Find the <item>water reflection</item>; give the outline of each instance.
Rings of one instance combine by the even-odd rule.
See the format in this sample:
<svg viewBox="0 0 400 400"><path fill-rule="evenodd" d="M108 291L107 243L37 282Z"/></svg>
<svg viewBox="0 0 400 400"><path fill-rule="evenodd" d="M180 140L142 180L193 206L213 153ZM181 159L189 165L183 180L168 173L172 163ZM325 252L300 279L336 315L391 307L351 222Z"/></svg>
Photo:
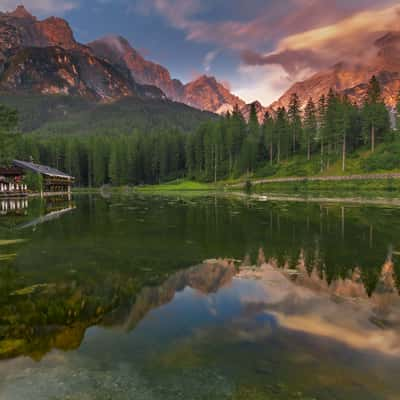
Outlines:
<svg viewBox="0 0 400 400"><path fill-rule="evenodd" d="M4 199L0 200L0 227L15 228L19 228L23 229L41 224L60 217L76 208L74 202L70 197L64 196L59 196L57 197L47 197L43 199L34 198L34 199L25 198L21 199Z"/></svg>
<svg viewBox="0 0 400 400"><path fill-rule="evenodd" d="M64 399L70 397L94 399L101 398L128 398L134 392L139 399L171 399L182 398L239 399L266 398L272 394L274 399L332 399L394 399L400 388L397 382L398 364L400 356L400 300L398 294L385 285L391 278L390 266L386 265L381 272L382 290L371 298L364 292L341 290L349 285L360 285L357 273L348 282L337 281L328 286L315 271L310 274L301 264L297 270L279 268L268 262L258 266L240 265L232 260L209 260L175 274L157 287L146 287L119 304L112 301L115 295L110 292L108 301L94 307L89 296L78 298L76 292L65 299L71 310L75 310L72 300L79 304L80 312L68 312L51 333L42 328L30 334L36 345L28 355L37 360L51 348L66 350L82 348L76 353L50 353L39 366L23 360L6 363L7 371L0 366L0 372L8 378L0 385L0 393L21 400L29 388L39 398L53 399L59 386ZM35 379L41 379L46 385L31 386ZM33 290L48 291L52 289L43 287ZM98 326L89 330L83 335L90 324ZM120 282L121 290L127 283Z"/></svg>
<svg viewBox="0 0 400 400"><path fill-rule="evenodd" d="M28 199L24 198L22 199L4 199L0 200L0 216L4 216L10 214L19 214L21 215L26 214L28 207Z"/></svg>
<svg viewBox="0 0 400 400"><path fill-rule="evenodd" d="M241 302L257 305L259 313L261 304L268 307L281 326L335 339L342 338L344 343L359 348L371 348L389 355L400 355L399 329L400 325L400 299L395 283L393 263L389 261L383 265L372 297L368 294L361 276L361 270L357 268L344 279L340 278L328 283L323 273L316 266L308 267L303 257L294 270L287 264L278 267L276 259L265 260L264 250L260 247L258 265L251 266L249 257L244 257L243 261L224 259L206 261L199 265L173 274L157 287L138 287L131 278L126 280L121 276L115 275L108 282L107 288L102 288L95 283L77 286L76 282L35 285L12 291L1 301L1 325L0 358L7 358L25 354L37 360L53 348L69 350L78 348L88 327L95 325L107 326L125 332L132 331L151 311L171 302L178 293L190 288L202 295L209 295L231 285L233 279L252 280L257 282L256 298L247 292L248 298L240 298ZM366 328L375 332L370 338L366 334ZM326 322L321 316L327 316ZM14 272L7 271L12 276Z"/></svg>
<svg viewBox="0 0 400 400"><path fill-rule="evenodd" d="M267 310L275 316L279 325L285 328L331 339L343 343L356 349L376 351L388 356L400 357L400 298L394 284L393 267L392 263L386 263L382 268L377 289L370 298L367 293L357 269L348 279L339 279L328 285L315 268L310 274L304 265L300 264L298 269L294 270L286 269L278 269L271 264L265 264L256 269L242 269L239 276L245 279L256 279L264 286L266 293L264 304Z"/></svg>
<svg viewBox="0 0 400 400"><path fill-rule="evenodd" d="M77 203L30 201L27 215L0 218L0 239L0 375L8 378L0 386L0 398L21 399L29 393L27 382L43 381L47 384L37 389L36 398L63 398L57 391L60 382L69 382L63 387L64 398L127 398L133 389L139 398L172 399L180 398L241 399L273 398L364 399L395 399L399 389L395 375L399 372L400 342L399 256L400 228L392 222L400 217L400 209L343 205L253 201L221 197L183 198L144 197L103 199L89 196L75 199ZM106 382L119 382L121 397Z"/></svg>
<svg viewBox="0 0 400 400"><path fill-rule="evenodd" d="M170 277L158 287L144 287L138 292L132 279L124 280L116 276L114 281L108 281L108 287L102 291L99 287L88 286L78 287L74 284L44 284L27 287L11 292L6 301L0 303L0 324L1 328L0 359L26 355L38 360L52 349L72 350L78 348L88 327L95 325L112 326L123 331L131 331L152 310L172 301L176 293L190 287L204 294L217 292L220 288L230 283L236 271L233 261L229 260L210 261L177 273Z"/></svg>

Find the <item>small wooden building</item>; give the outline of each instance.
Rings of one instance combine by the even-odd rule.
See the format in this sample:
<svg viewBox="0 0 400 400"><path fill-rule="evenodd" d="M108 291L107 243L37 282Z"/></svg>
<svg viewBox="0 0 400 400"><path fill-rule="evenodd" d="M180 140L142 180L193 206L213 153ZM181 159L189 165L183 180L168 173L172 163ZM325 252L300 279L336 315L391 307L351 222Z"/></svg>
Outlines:
<svg viewBox="0 0 400 400"><path fill-rule="evenodd" d="M43 165L38 164L31 162L22 161L18 160L13 160L13 166L19 168L24 171L30 171L41 175L43 179L43 183L42 194L70 194L75 178L65 173L54 168Z"/></svg>
<svg viewBox="0 0 400 400"><path fill-rule="evenodd" d="M24 173L23 169L19 167L14 165L13 167L0 167L0 196L23 196L27 195L27 186L23 183L23 179Z"/></svg>

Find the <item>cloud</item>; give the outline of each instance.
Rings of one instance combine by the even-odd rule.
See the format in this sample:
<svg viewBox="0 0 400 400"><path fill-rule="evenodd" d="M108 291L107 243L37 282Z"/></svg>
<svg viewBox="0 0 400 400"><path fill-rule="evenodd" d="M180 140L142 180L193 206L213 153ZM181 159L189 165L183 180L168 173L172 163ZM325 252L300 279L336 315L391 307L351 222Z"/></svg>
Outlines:
<svg viewBox="0 0 400 400"><path fill-rule="evenodd" d="M325 68L342 61L353 63L367 63L375 55L378 49L373 47L373 43L380 37L391 30L400 30L400 6L392 6L379 10L363 11L341 20L336 23L288 36L280 40L275 51L265 54L261 54L248 50L242 51L242 61L248 65L281 65L292 77L307 70L311 72Z"/></svg>
<svg viewBox="0 0 400 400"><path fill-rule="evenodd" d="M191 24L190 18L198 13L202 8L201 2L198 0L138 0L130 9L142 15L148 15L155 13L163 16L173 27L180 29L189 29Z"/></svg>
<svg viewBox="0 0 400 400"><path fill-rule="evenodd" d="M210 72L211 68L213 62L219 54L220 52L221 51L217 49L209 52L206 54L203 60L203 66L206 73Z"/></svg>
<svg viewBox="0 0 400 400"><path fill-rule="evenodd" d="M23 3L27 10L39 16L53 14L62 14L78 7L78 5L75 1L71 0L23 0ZM0 11L6 12L7 11L13 11L17 6L21 4L21 0L1 0L0 7Z"/></svg>
<svg viewBox="0 0 400 400"><path fill-rule="evenodd" d="M285 70L279 65L253 66L247 66L243 65L238 69L239 77L235 83L233 90L234 94L245 100L248 104L257 100L265 105L269 105L274 101L286 90L293 84L293 81Z"/></svg>
<svg viewBox="0 0 400 400"><path fill-rule="evenodd" d="M165 19L170 26L185 32L187 40L202 43L212 43L226 48L242 50L270 44L290 35L313 29L318 29L341 20L347 16L364 10L374 4L374 0L353 0L350 7L347 0L338 0L330 3L318 0L290 0L282 1L272 6L266 1L264 6L258 6L256 16L248 20L244 20L239 16L235 18L216 18L211 20L204 15L211 14L217 14L218 8L218 3L214 2L195 0L139 0L135 3L134 10L144 15L156 14ZM231 0L231 7L240 9L241 0ZM392 4L395 0L381 0L380 5ZM253 7L250 0L248 7Z"/></svg>
<svg viewBox="0 0 400 400"><path fill-rule="evenodd" d="M398 0L380 0L379 4L374 0L339 0L333 1L309 0L283 0L279 2L258 2L250 0L246 4L246 9L255 9L243 15L243 0L231 0L230 13L219 13L220 9L218 2L205 0L136 0L135 11L147 15L156 15L164 19L168 25L183 32L188 42L211 44L222 51L229 50L230 54L238 54L238 80L234 85L238 91L248 102L256 93L263 102L268 104L268 99L276 99L293 81L306 78L318 71L342 61L356 61L361 58L367 63L376 52L373 43L380 36L391 30L400 29L400 14ZM215 56L211 51L205 57L203 61L204 68L208 71ZM245 73L250 75L244 78Z"/></svg>

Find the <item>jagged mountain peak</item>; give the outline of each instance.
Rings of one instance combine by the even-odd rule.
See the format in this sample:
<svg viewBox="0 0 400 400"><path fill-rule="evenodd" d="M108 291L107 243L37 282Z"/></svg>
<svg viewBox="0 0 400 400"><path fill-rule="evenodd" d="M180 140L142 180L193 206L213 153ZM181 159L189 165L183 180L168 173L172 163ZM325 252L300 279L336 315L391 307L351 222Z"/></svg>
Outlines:
<svg viewBox="0 0 400 400"><path fill-rule="evenodd" d="M8 16L18 18L23 18L36 19L25 7L24 5L18 5L15 10L7 13Z"/></svg>
<svg viewBox="0 0 400 400"><path fill-rule="evenodd" d="M4 73L0 77L0 84L12 90L22 89L27 90L26 85L31 81L33 90L50 93L72 93L91 97L105 101L112 101L114 94L116 99L136 92L137 84L143 88L155 87L164 93L146 89L144 93L149 93L154 97L166 96L170 99L206 111L216 112L237 106L241 108L245 106L245 102L231 93L228 87L212 76L202 75L185 85L177 79L172 79L168 69L154 62L148 60L133 47L127 39L119 35L109 35L85 45L78 43L68 22L62 18L52 17L39 21L22 6L10 13L0 13L0 71ZM32 51L28 53L20 53L26 49L45 48L48 47L57 47L68 52L48 51ZM23 60L24 70L19 69L17 61L19 53ZM85 77L83 81L80 73L85 70ZM53 71L46 71L51 64ZM107 74L102 81L102 74ZM100 84L107 81L106 85ZM91 73L97 78L91 77Z"/></svg>
<svg viewBox="0 0 400 400"><path fill-rule="evenodd" d="M99 46L107 47L109 51L113 51L115 53L120 53L120 55L128 51L132 51L139 54L131 45L129 41L121 35L109 34L93 41L87 44L90 47L94 47Z"/></svg>
<svg viewBox="0 0 400 400"><path fill-rule="evenodd" d="M184 98L186 103L194 107L201 109L215 112L227 109L227 104L241 108L246 105L244 101L230 92L223 84L218 82L215 77L211 77L206 75L202 75L195 80L185 85L184 90Z"/></svg>
<svg viewBox="0 0 400 400"><path fill-rule="evenodd" d="M61 18L51 17L43 20L27 17L27 13L22 8L18 8L14 13L0 13L0 88L7 91L22 93L28 91L36 93L74 95L94 101L109 103L128 96L163 99L166 95L158 88L139 84L127 73L95 55L90 48L79 43L75 40L73 32L67 21Z"/></svg>
<svg viewBox="0 0 400 400"><path fill-rule="evenodd" d="M251 103L250 102L250 106L254 106L256 110L258 110L262 108L263 108L262 104L257 100L255 101Z"/></svg>
<svg viewBox="0 0 400 400"><path fill-rule="evenodd" d="M205 74L203 74L197 77L197 78L192 81L195 82L205 82L215 84L217 84L217 81L215 77L214 76L210 76Z"/></svg>
<svg viewBox="0 0 400 400"><path fill-rule="evenodd" d="M127 39L118 35L108 35L97 40L90 42L87 45L96 56L104 59L113 65L129 74L139 83L145 85L153 85L161 89L171 100L180 100L180 96L182 88L182 83L172 80L168 70L160 65L147 60L135 49L131 45Z"/></svg>
<svg viewBox="0 0 400 400"><path fill-rule="evenodd" d="M281 106L288 106L292 93L297 93L303 108L310 97L316 102L323 94L327 94L331 87L340 94L346 94L353 103L362 104L365 98L369 80L374 75L378 78L382 89L382 95L388 107L394 107L396 103L398 93L400 89L400 31L389 31L381 36L371 44L368 54L363 59L343 60L338 62L330 68L318 72L304 81L295 83L281 98L270 106L273 110Z"/></svg>
<svg viewBox="0 0 400 400"><path fill-rule="evenodd" d="M217 113L223 113L231 107L238 105L241 109L245 104L245 102L231 93L227 87L218 81L215 77L204 74L199 76L184 86L180 80L172 79L168 70L164 67L151 61L147 60L135 49L131 45L127 39L117 35L109 35L87 44L97 56L105 59L122 69L129 70L135 80L142 84L148 84L157 86L172 100L184 103L197 108Z"/></svg>

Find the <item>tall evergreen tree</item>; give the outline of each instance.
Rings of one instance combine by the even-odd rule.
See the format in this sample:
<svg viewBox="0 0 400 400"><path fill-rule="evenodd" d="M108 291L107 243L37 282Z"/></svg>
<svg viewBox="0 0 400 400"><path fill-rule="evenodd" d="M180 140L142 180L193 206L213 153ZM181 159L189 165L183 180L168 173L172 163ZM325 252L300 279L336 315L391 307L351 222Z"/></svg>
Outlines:
<svg viewBox="0 0 400 400"><path fill-rule="evenodd" d="M264 116L262 128L264 139L263 143L268 154L269 161L271 165L273 164L274 152L274 121L270 113L267 111Z"/></svg>
<svg viewBox="0 0 400 400"><path fill-rule="evenodd" d="M400 90L397 96L396 111L396 129L399 130L400 130Z"/></svg>
<svg viewBox="0 0 400 400"><path fill-rule="evenodd" d="M289 151L288 146L288 141L289 125L288 121L287 114L285 107L281 107L277 109L277 113L274 130L274 135L276 139L277 156L276 157L277 162L280 163L283 155L287 156Z"/></svg>
<svg viewBox="0 0 400 400"><path fill-rule="evenodd" d="M16 111L0 104L0 164L8 164L11 160L12 157L15 150L15 143L18 121L18 115Z"/></svg>
<svg viewBox="0 0 400 400"><path fill-rule="evenodd" d="M311 144L314 139L317 135L317 110L312 98L310 98L307 103L305 110L304 117L304 144L306 149L307 155L307 160L311 160Z"/></svg>
<svg viewBox="0 0 400 400"><path fill-rule="evenodd" d="M291 96L289 105L288 110L288 118L292 135L291 141L292 145L292 153L295 154L297 150L297 145L302 127L302 123L300 105L300 101L297 93L293 93Z"/></svg>
<svg viewBox="0 0 400 400"><path fill-rule="evenodd" d="M342 152L341 150L342 160L342 171L344 172L346 168L347 145L348 139L348 135L352 122L352 118L353 114L352 105L346 95L342 99L338 99L338 105L337 124L338 130L341 131L341 146Z"/></svg>
<svg viewBox="0 0 400 400"><path fill-rule="evenodd" d="M325 139L327 156L326 159L327 163L327 167L329 168L332 154L336 152L338 148L339 138L339 132L340 130L338 126L339 108L340 103L338 94L331 88L329 91L327 98L326 110L325 119Z"/></svg>
<svg viewBox="0 0 400 400"><path fill-rule="evenodd" d="M380 85L375 75L373 76L369 82L367 93L363 109L364 132L369 135L369 142L372 152L375 152L376 142L381 140L386 131L390 130L390 120L388 112L382 99Z"/></svg>
<svg viewBox="0 0 400 400"><path fill-rule="evenodd" d="M249 120L248 127L248 133L245 140L243 145L241 158L243 171L252 172L255 170L257 160L259 139L260 135L260 128L255 103L251 104Z"/></svg>
<svg viewBox="0 0 400 400"><path fill-rule="evenodd" d="M326 118L327 108L326 99L325 95L322 95L319 100L318 103L318 111L317 109L318 115L318 139L320 146L320 153L321 173L324 169L324 152L326 133Z"/></svg>

